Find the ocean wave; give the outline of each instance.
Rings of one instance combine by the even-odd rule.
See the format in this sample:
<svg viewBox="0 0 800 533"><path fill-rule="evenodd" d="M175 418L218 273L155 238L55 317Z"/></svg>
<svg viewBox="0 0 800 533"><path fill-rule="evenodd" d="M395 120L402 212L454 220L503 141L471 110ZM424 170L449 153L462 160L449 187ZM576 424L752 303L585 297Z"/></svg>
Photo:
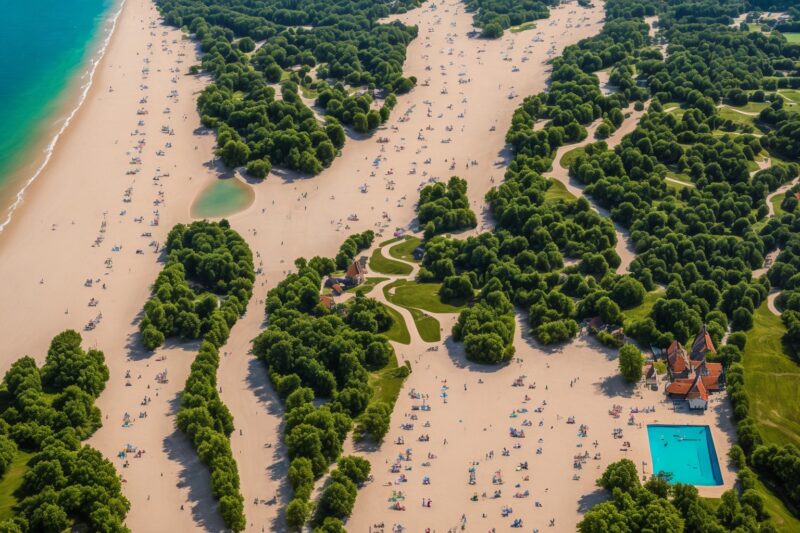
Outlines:
<svg viewBox="0 0 800 533"><path fill-rule="evenodd" d="M88 81L81 87L82 92L77 104L67 116L58 132L53 137L45 150L45 159L32 175L23 185L17 193L15 200L7 210L6 218L0 225L0 235L12 220L15 211L22 203L26 191L41 174L48 165L58 141L84 103L93 84L95 73L105 54L116 29L117 23L125 5L126 0L121 0L118 8L104 24L106 35L101 46L90 61L89 66L80 79L88 77Z"/></svg>

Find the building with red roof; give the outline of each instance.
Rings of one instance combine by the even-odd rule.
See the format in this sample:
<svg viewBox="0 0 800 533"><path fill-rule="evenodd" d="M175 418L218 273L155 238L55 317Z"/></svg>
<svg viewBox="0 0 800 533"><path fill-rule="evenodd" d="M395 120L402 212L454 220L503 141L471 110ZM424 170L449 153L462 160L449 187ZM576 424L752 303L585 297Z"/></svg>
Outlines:
<svg viewBox="0 0 800 533"><path fill-rule="evenodd" d="M707 353L715 354L716 350L705 323L696 336L691 346L691 351L687 352L677 341L673 341L666 351L668 373L671 383L667 386L666 391L671 398L689 401L690 409L706 409L709 393L722 390L724 383L724 374L722 364L717 362L710 362L706 360Z"/></svg>

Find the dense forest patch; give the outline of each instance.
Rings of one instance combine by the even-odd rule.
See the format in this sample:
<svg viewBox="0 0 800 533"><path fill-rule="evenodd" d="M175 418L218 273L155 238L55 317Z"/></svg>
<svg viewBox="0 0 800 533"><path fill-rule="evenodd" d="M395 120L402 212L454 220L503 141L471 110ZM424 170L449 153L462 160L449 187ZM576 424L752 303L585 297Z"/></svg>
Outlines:
<svg viewBox="0 0 800 533"><path fill-rule="evenodd" d="M310 518L314 505L310 499L315 480L324 475L331 464L338 460L338 469L331 474L332 481L322 493L313 520L315 525L325 528L341 528L341 523L352 511L357 485L366 479L366 475L342 477L343 464L352 460L339 458L344 440L356 421L358 434L380 442L389 428L389 417L401 383L410 370L407 366L398 366L394 351L386 335L397 322L390 309L360 293L345 303L328 307L320 299L322 277L334 271L334 260L316 257L310 260L300 259L295 261L296 272L289 275L268 293L266 305L268 326L253 342L253 353L266 364L273 385L286 404L284 438L290 459L289 480L295 495L286 510L287 526L299 530ZM371 231L350 238L359 244L357 251L370 247L373 236Z"/></svg>
<svg viewBox="0 0 800 533"><path fill-rule="evenodd" d="M417 36L417 29L397 22L382 24L378 19L416 7L419 0L399 0L389 3L360 0L329 2L322 0L303 0L289 4L276 0L254 3L244 0L158 0L158 6L167 24L186 28L200 41L203 54L201 64L192 68L209 72L215 80L199 95L198 104L203 124L217 130L218 154L226 165L233 167L246 166L248 173L257 178L264 178L274 166L314 175L330 165L345 142L343 124L363 133L374 130L387 119L396 102L395 95L410 91L417 80L403 76L402 69L408 44ZM316 97L315 104L324 111L325 121L321 124L301 98L301 94ZM378 95L383 103L373 106Z"/></svg>
<svg viewBox="0 0 800 533"><path fill-rule="evenodd" d="M43 367L39 368L31 357L25 356L17 360L6 373L0 388L0 481L2 512L7 518L0 522L0 529L9 532L59 532L72 527L85 528L92 531L125 532L124 519L131 505L122 493L122 483L113 465L97 450L81 443L101 426L101 413L93 403L105 387L109 374L102 351L94 349L86 351L81 347L82 337L76 332L68 329L52 339Z"/></svg>

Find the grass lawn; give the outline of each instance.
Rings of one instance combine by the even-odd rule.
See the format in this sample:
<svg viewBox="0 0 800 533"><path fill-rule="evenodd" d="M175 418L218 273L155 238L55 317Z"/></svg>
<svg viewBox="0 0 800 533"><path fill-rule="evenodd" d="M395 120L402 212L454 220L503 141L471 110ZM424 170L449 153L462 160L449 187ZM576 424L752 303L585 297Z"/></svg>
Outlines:
<svg viewBox="0 0 800 533"><path fill-rule="evenodd" d="M418 309L410 308L406 308L411 314L417 329L423 341L428 342L437 342L441 340L440 324L438 320Z"/></svg>
<svg viewBox="0 0 800 533"><path fill-rule="evenodd" d="M770 200L772 204L774 209L775 217L779 217L786 213L780 207L785 197L785 193L777 195Z"/></svg>
<svg viewBox="0 0 800 533"><path fill-rule="evenodd" d="M547 179L552 183L545 193L545 201L554 201L563 200L566 202L571 201L577 198L567 190L564 184L557 180L549 178Z"/></svg>
<svg viewBox="0 0 800 533"><path fill-rule="evenodd" d="M626 321L631 320L631 321L644 319L648 317L656 301L660 298L664 296L664 290L659 288L647 293L644 298L643 303L636 307L622 311Z"/></svg>
<svg viewBox="0 0 800 533"><path fill-rule="evenodd" d="M399 280L384 286L384 294L389 301L397 305L408 308L415 308L434 313L458 313L465 307L467 302L455 302L445 303L441 301L438 293L441 286L441 283L419 283L401 280ZM390 289L394 289L394 293L390 294Z"/></svg>
<svg viewBox="0 0 800 533"><path fill-rule="evenodd" d="M19 488L22 482L22 478L27 470L27 464L34 454L22 451L19 451L9 467L9 469L0 482L0 521L4 521L13 517L13 508L18 503L13 493Z"/></svg>
<svg viewBox="0 0 800 533"><path fill-rule="evenodd" d="M399 241L402 237L394 237L379 243L378 247L383 247L395 242Z"/></svg>
<svg viewBox="0 0 800 533"><path fill-rule="evenodd" d="M788 33L783 33L783 35L787 40L789 43L794 44L800 44L800 32L792 32Z"/></svg>
<svg viewBox="0 0 800 533"><path fill-rule="evenodd" d="M367 277L365 281L362 285L356 286L346 290L345 292L349 292L354 293L361 289L366 295L373 290L376 285L380 283L389 279L384 277Z"/></svg>
<svg viewBox="0 0 800 533"><path fill-rule="evenodd" d="M512 27L509 29L511 33L517 33L528 30L537 28L534 22L527 22L516 26Z"/></svg>
<svg viewBox="0 0 800 533"><path fill-rule="evenodd" d="M369 267L373 272L392 275L407 275L411 273L413 269L410 265L386 258L382 255L380 249L375 249L371 257L369 263Z"/></svg>
<svg viewBox="0 0 800 533"><path fill-rule="evenodd" d="M393 323L389 330L388 330L382 334L393 341L406 345L410 344L410 335L403 317L395 310L388 306L384 306L387 310L393 320Z"/></svg>
<svg viewBox="0 0 800 533"><path fill-rule="evenodd" d="M737 106L731 105L734 109L750 113L759 113L769 105L767 102L749 102L742 106Z"/></svg>
<svg viewBox="0 0 800 533"><path fill-rule="evenodd" d="M578 147L568 151L564 153L559 163L562 168L568 169L575 160L579 157L585 154L585 149L582 147Z"/></svg>
<svg viewBox="0 0 800 533"><path fill-rule="evenodd" d="M692 186L688 184L683 183L679 183L672 181L667 180L666 183L667 187L674 189L676 192L681 190L685 188L691 188Z"/></svg>
<svg viewBox="0 0 800 533"><path fill-rule="evenodd" d="M413 255L413 251L421 244L422 240L417 237L406 237L404 242L393 247L389 251L389 255L395 258L410 262L418 262Z"/></svg>
<svg viewBox="0 0 800 533"><path fill-rule="evenodd" d="M754 127L756 126L755 121L755 117L741 113L730 108L726 107L721 107L717 110L721 118L730 120L735 123Z"/></svg>
<svg viewBox="0 0 800 533"><path fill-rule="evenodd" d="M800 370L800 366L785 353L782 346L781 339L786 330L780 318L770 313L765 301L754 314L754 326L747 334L747 341L743 355L743 362L745 369L745 390L750 400L750 411L765 442L780 445L792 443L800 447Z"/></svg>
<svg viewBox="0 0 800 533"><path fill-rule="evenodd" d="M772 492L759 480L757 480L755 490L760 493L764 500L764 509L770 515L770 520L777 528L781 533L791 533L800 531L800 522L777 496Z"/></svg>
<svg viewBox="0 0 800 533"><path fill-rule="evenodd" d="M666 175L672 179L688 184L693 184L691 177L684 173L678 173L670 171L667 171Z"/></svg>
<svg viewBox="0 0 800 533"><path fill-rule="evenodd" d="M790 101L789 103L800 104L800 90L792 89L782 89L778 91L781 96Z"/></svg>
<svg viewBox="0 0 800 533"><path fill-rule="evenodd" d="M680 120L683 116L685 113L685 109L681 108L680 106L676 107L668 108L665 104L664 109L669 109L668 113L676 117L676 118Z"/></svg>
<svg viewBox="0 0 800 533"><path fill-rule="evenodd" d="M398 362L395 354L393 354L386 366L382 369L376 372L371 373L370 378L370 384L373 389L372 402L382 401L393 407L396 401L405 378L398 375Z"/></svg>

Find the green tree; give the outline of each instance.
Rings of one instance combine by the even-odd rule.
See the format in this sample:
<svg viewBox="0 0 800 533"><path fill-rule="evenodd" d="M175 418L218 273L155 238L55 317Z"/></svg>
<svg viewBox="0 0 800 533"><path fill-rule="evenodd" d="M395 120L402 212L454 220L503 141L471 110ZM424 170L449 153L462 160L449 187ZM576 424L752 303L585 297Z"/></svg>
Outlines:
<svg viewBox="0 0 800 533"><path fill-rule="evenodd" d="M629 383L636 383L642 378L642 366L644 363L644 359L638 348L632 344L626 344L619 350L619 366L620 372Z"/></svg>
<svg viewBox="0 0 800 533"><path fill-rule="evenodd" d="M244 165L248 160L250 156L250 149L246 144L240 141L230 140L226 142L226 144L219 149L218 153L225 165L231 168L235 168Z"/></svg>

